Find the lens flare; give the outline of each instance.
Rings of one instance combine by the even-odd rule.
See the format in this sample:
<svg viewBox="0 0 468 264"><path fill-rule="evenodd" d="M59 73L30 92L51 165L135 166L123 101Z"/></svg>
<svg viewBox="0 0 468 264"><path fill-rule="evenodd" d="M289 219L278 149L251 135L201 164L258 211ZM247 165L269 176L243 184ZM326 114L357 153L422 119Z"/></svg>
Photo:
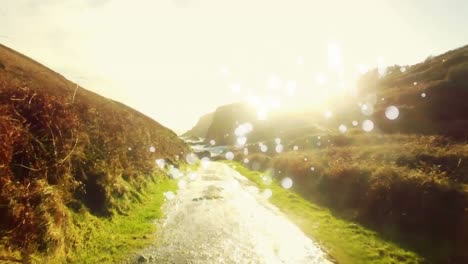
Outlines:
<svg viewBox="0 0 468 264"><path fill-rule="evenodd" d="M155 162L160 169L164 169L165 165L165 160L163 159L156 159L156 160Z"/></svg>
<svg viewBox="0 0 468 264"><path fill-rule="evenodd" d="M167 191L169 192L166 192L163 194L164 196L167 200L171 200L175 198L175 194L171 191Z"/></svg>
<svg viewBox="0 0 468 264"><path fill-rule="evenodd" d="M243 136L241 136L237 138L236 142L238 146L244 146L247 140L247 137Z"/></svg>
<svg viewBox="0 0 468 264"><path fill-rule="evenodd" d="M228 151L225 155L226 159L231 160L235 159L234 158L234 153L229 151L229 153Z"/></svg>
<svg viewBox="0 0 468 264"><path fill-rule="evenodd" d="M343 124L341 124L338 129L339 129L340 134L341 133L345 133L347 131L347 127Z"/></svg>
<svg viewBox="0 0 468 264"><path fill-rule="evenodd" d="M211 161L210 158L206 157L203 157L201 160L201 164L204 169L206 169L209 165Z"/></svg>
<svg viewBox="0 0 468 264"><path fill-rule="evenodd" d="M265 189L262 194L262 195L265 199L269 199L272 195L272 191L269 189Z"/></svg>
<svg viewBox="0 0 468 264"><path fill-rule="evenodd" d="M374 128L374 123L370 120L364 120L362 124L362 129L367 132L369 132L373 130Z"/></svg>
<svg viewBox="0 0 468 264"><path fill-rule="evenodd" d="M191 165L192 165L198 162L198 158L196 154L192 153L190 153L186 155L186 162Z"/></svg>
<svg viewBox="0 0 468 264"><path fill-rule="evenodd" d="M275 150L277 153L281 153L283 150L283 145L279 144L275 147Z"/></svg>
<svg viewBox="0 0 468 264"><path fill-rule="evenodd" d="M368 103L361 105L361 112L365 115L369 116L373 114L374 110L374 108L372 104L366 104Z"/></svg>
<svg viewBox="0 0 468 264"><path fill-rule="evenodd" d="M291 178L287 177L286 177L282 179L281 182L281 186L286 189L290 189L293 185L293 182Z"/></svg>
<svg viewBox="0 0 468 264"><path fill-rule="evenodd" d="M390 120L395 120L399 115L399 109L395 106L390 106L386 108L385 112L385 116Z"/></svg>

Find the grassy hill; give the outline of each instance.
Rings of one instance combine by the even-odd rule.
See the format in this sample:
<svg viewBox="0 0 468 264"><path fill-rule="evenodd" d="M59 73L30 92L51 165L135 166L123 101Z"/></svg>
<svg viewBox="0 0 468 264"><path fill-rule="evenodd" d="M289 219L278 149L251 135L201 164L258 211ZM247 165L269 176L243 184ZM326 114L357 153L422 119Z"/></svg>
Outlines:
<svg viewBox="0 0 468 264"><path fill-rule="evenodd" d="M0 44L0 245L0 260L11 259L5 254L20 251L24 262L33 254L65 256L70 250L77 249L84 238L82 232L72 220L73 216L89 213L100 219L109 219L119 215L125 215L132 203L141 199L141 194L149 183L162 181L165 176L157 171L155 160L161 158L172 164L178 163L178 155L188 152L188 147L171 131L150 118L122 104L100 96L73 83L46 67Z"/></svg>
<svg viewBox="0 0 468 264"><path fill-rule="evenodd" d="M379 78L376 70L367 73L359 83L361 94L372 95L386 100L380 100L374 105L375 111L376 125L384 132L416 133L446 135L451 137L467 139L466 129L468 125L468 106L464 100L468 95L468 45L441 55L428 57L425 61L411 66L402 66L396 65L388 68L384 78ZM384 120L385 106L394 105L399 108L401 117L391 122Z"/></svg>
<svg viewBox="0 0 468 264"><path fill-rule="evenodd" d="M468 45L438 56L433 56L413 66L390 66L382 77L376 69L362 76L358 84L359 91L357 95L335 99L332 118L324 118L323 113L313 112L290 113L286 114L275 113L265 121L258 121L252 109L235 105L220 107L215 113L206 140L222 138L222 143L234 144L236 138L233 134L236 127L243 122L251 122L253 129L247 140L248 155L242 149L234 150L236 160L240 162L248 161L245 166L272 176L279 180L289 176L294 182L293 189L309 200L331 209L333 213L344 219L357 222L378 231L380 235L421 254L431 263L464 263L468 261L468 146L468 105L465 101L468 96ZM387 119L385 113L388 106L396 106L400 115L394 120ZM364 120L371 120L375 126L371 132L365 132L361 126ZM275 138L280 138L284 150L277 154ZM269 147L266 152L261 151L258 141ZM339 133L339 125L346 125L345 133Z"/></svg>

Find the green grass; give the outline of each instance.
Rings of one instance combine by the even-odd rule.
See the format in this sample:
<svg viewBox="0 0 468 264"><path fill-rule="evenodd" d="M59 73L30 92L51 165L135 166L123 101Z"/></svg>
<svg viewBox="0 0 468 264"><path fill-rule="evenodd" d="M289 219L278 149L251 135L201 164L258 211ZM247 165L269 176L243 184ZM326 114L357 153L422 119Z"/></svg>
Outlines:
<svg viewBox="0 0 468 264"><path fill-rule="evenodd" d="M300 227L305 234L319 242L334 260L341 264L354 263L420 263L424 261L421 257L414 253L401 248L396 244L383 240L374 232L354 223L345 221L335 217L329 211L314 204L306 200L294 192L283 189L276 181L269 185L264 184L261 178L262 173L249 170L235 162L227 162L243 175L253 182L262 190L268 188L272 190L273 194L270 201L285 213L291 221Z"/></svg>
<svg viewBox="0 0 468 264"><path fill-rule="evenodd" d="M97 217L91 214L86 210L82 210L79 212L72 212L71 221L72 229L69 242L73 250L69 251L66 257L66 263L114 263L124 260L140 249L142 249L152 243L156 239L155 234L156 229L155 220L164 217L161 208L164 202L163 193L167 191L175 191L177 186L176 182L165 177L154 177L158 180L150 181L143 192L139 193L139 203L136 198L132 201L121 201L129 204L130 209L123 214L117 214L110 218ZM58 263L62 262L61 258L54 257L52 260L47 260L48 263ZM37 263L41 263L45 259L40 256L36 256Z"/></svg>

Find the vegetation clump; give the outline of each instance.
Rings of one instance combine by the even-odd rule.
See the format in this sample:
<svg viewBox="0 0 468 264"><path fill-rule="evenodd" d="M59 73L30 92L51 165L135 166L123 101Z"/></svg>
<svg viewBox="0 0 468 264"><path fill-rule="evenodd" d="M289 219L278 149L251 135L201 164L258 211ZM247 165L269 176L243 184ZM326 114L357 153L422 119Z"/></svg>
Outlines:
<svg viewBox="0 0 468 264"><path fill-rule="evenodd" d="M255 147L249 148L249 155L236 154L237 161L242 162L245 157L249 160L247 167L267 172L277 179L288 177L292 178L294 183L293 188L304 197L330 209L337 215L345 219L358 222L380 232L384 236L416 250L429 259L438 262L460 263L467 259L468 233L467 209L468 205L468 145L445 138L433 136L364 134L351 130L352 135L319 135L313 135L283 143L288 151L281 153L268 152L263 154ZM324 144L317 147L319 141ZM295 152L293 146L299 147Z"/></svg>

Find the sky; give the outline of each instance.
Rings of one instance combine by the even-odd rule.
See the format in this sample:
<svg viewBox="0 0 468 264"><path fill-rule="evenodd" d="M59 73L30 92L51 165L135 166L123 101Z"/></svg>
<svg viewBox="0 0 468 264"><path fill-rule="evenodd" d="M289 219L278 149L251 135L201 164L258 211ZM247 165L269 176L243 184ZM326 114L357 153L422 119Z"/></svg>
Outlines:
<svg viewBox="0 0 468 264"><path fill-rule="evenodd" d="M352 1L278 0L71 0L2 0L0 11L0 42L44 64L85 88L133 107L179 133L191 128L200 116L214 110L221 105L245 100L257 106L260 112L276 107L321 105L330 94L346 93L352 90L354 79L367 69L384 65L410 65L421 61L428 57L468 44L468 0L356 0Z"/></svg>

